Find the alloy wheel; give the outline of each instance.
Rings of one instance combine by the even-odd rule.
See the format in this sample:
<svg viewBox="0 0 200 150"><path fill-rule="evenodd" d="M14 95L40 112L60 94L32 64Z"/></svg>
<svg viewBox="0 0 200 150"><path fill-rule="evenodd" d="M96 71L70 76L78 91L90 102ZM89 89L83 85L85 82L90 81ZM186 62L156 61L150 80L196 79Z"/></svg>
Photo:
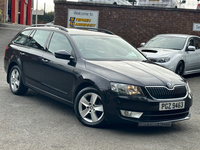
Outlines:
<svg viewBox="0 0 200 150"><path fill-rule="evenodd" d="M82 118L83 119L88 122L93 123L95 123L99 121L104 115L103 105L101 100L100 96L95 93L87 93L83 95L80 100L78 106L78 110Z"/></svg>
<svg viewBox="0 0 200 150"><path fill-rule="evenodd" d="M13 69L11 73L10 79L12 91L14 92L18 90L20 85L20 75L17 69Z"/></svg>

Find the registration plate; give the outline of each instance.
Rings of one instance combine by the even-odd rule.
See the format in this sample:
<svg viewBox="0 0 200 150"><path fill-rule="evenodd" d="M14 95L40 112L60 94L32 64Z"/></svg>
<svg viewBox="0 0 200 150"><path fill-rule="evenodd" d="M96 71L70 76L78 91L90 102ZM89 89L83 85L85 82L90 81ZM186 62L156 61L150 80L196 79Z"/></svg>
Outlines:
<svg viewBox="0 0 200 150"><path fill-rule="evenodd" d="M180 109L184 109L185 107L185 101L179 101L177 102L165 102L159 103L159 111L174 110Z"/></svg>

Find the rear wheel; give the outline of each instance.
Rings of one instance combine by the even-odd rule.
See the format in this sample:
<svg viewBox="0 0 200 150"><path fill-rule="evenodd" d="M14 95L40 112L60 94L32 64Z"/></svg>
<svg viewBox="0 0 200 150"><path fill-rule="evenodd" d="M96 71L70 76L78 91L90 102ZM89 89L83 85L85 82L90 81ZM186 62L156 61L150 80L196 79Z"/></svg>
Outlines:
<svg viewBox="0 0 200 150"><path fill-rule="evenodd" d="M102 99L95 88L89 87L87 87L80 91L75 100L74 108L76 116L81 123L87 126L94 127L100 127L104 125L105 125L105 121L104 110L103 106Z"/></svg>
<svg viewBox="0 0 200 150"><path fill-rule="evenodd" d="M17 95L22 95L26 93L28 89L29 88L25 87L22 81L22 78L20 70L18 66L13 66L10 71L9 74L9 82L10 88L13 93Z"/></svg>
<svg viewBox="0 0 200 150"><path fill-rule="evenodd" d="M179 61L179 63L177 65L175 73L181 76L184 74L184 65L183 61Z"/></svg>

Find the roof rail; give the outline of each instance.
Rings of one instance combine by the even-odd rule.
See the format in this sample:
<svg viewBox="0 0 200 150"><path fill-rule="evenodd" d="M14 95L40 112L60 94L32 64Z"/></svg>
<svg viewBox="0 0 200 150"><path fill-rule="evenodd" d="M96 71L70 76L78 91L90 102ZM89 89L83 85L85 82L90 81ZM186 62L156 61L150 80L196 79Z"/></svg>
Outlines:
<svg viewBox="0 0 200 150"><path fill-rule="evenodd" d="M47 27L52 27L59 28L61 30L68 32L68 31L65 27L57 25L45 24L33 24L35 25L31 25L31 27L42 27L40 26Z"/></svg>
<svg viewBox="0 0 200 150"><path fill-rule="evenodd" d="M74 27L77 29L82 29L89 30L93 30L103 32L108 34L115 35L114 33L108 30L103 29L99 28L88 28L78 27Z"/></svg>

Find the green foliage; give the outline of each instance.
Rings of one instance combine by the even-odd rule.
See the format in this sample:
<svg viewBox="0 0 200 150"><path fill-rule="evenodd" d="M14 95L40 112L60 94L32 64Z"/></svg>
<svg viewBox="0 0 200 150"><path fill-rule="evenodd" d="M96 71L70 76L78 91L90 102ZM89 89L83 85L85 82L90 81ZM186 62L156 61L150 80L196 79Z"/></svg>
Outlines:
<svg viewBox="0 0 200 150"><path fill-rule="evenodd" d="M0 24L2 20L2 10L0 8Z"/></svg>
<svg viewBox="0 0 200 150"><path fill-rule="evenodd" d="M45 13L45 15L38 15L38 24L44 24L50 22L52 22L54 19L54 12L47 12L49 13ZM33 15L33 24L35 24L36 20L36 15Z"/></svg>

